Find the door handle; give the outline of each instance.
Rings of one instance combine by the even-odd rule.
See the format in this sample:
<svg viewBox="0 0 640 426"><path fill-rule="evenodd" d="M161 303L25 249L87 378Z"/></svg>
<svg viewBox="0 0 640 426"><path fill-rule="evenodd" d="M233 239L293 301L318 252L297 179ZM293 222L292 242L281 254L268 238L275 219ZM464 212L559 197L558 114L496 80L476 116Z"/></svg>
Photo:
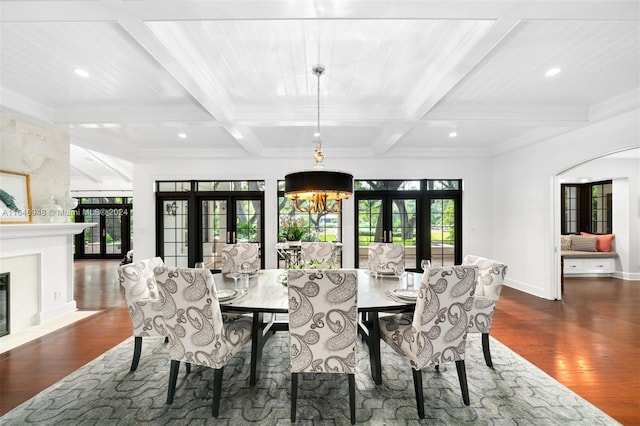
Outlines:
<svg viewBox="0 0 640 426"><path fill-rule="evenodd" d="M106 237L106 229L103 229L102 232L102 237Z"/></svg>
<svg viewBox="0 0 640 426"><path fill-rule="evenodd" d="M234 230L232 233L233 238L232 239L234 240L231 242L235 244L236 242L237 244L236 233Z"/></svg>

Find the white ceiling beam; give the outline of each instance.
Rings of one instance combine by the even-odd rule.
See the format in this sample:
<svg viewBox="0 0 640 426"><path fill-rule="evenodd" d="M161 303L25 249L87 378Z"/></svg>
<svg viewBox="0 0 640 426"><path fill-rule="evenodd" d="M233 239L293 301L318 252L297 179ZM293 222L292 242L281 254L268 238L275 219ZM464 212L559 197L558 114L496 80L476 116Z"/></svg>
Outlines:
<svg viewBox="0 0 640 426"><path fill-rule="evenodd" d="M81 175L87 179L97 184L101 183L101 180L97 178L90 173L86 172L82 170L74 164L70 164L70 169Z"/></svg>
<svg viewBox="0 0 640 426"><path fill-rule="evenodd" d="M132 38L158 62L168 73L172 75L191 96L215 119L221 121L226 121L228 114L228 108L224 111L220 106L220 102L212 102L212 94L203 89L203 84L195 79L193 76L159 40L154 35L146 25L136 18L126 18L119 22L123 29L130 34Z"/></svg>
<svg viewBox="0 0 640 426"><path fill-rule="evenodd" d="M226 92L220 89L213 89L217 93L211 93L211 80L205 81L204 77L200 79L195 76L199 75L187 69L184 63L179 62L154 35L146 25L135 19L127 19L119 22L123 28L169 72L197 102L231 134L245 151L252 155L259 155L263 146L250 128L238 126L230 120L230 102L226 99Z"/></svg>
<svg viewBox="0 0 640 426"><path fill-rule="evenodd" d="M411 98L407 102L406 108L409 116L417 118L422 118L433 108L459 83L472 72L475 67L485 58L492 53L497 46L513 31L520 21L517 19L501 19L493 24L487 32L465 56L450 70L444 74L444 78L440 80L433 80L417 86L422 88L422 90L416 91Z"/></svg>
<svg viewBox="0 0 640 426"><path fill-rule="evenodd" d="M0 90L0 106L22 113L26 113L30 116L49 123L54 123L54 113L53 109L15 92L3 87Z"/></svg>
<svg viewBox="0 0 640 426"><path fill-rule="evenodd" d="M137 1L112 0L92 1L65 1L0 1L0 18L2 22L118 21L128 14L140 19L154 21L201 20L296 19L495 19L499 18L522 19L629 20L638 20L639 3L635 0L623 1L600 0L596 1L472 1L406 1L402 0L388 1L343 0L339 1L305 1L275 0L267 1L255 0L247 1L237 0L215 1L190 0L176 1L157 0Z"/></svg>
<svg viewBox="0 0 640 426"><path fill-rule="evenodd" d="M372 145L371 154L373 156L384 154L390 150L412 127L409 123L405 122L401 123L395 123L385 126Z"/></svg>
<svg viewBox="0 0 640 426"><path fill-rule="evenodd" d="M120 177L127 183L132 183L132 177L130 173L127 173L121 170L117 167L110 163L108 159L105 159L103 155L89 150L85 150L88 155L89 155L106 168L110 170L114 173Z"/></svg>
<svg viewBox="0 0 640 426"><path fill-rule="evenodd" d="M229 122L223 126L229 133L246 152L252 155L260 155L263 149L263 145L252 130L248 127Z"/></svg>
<svg viewBox="0 0 640 426"><path fill-rule="evenodd" d="M499 104L489 105L485 103L455 103L447 102L430 111L423 119L430 121L449 121L462 122L485 121L499 122L518 121L530 124L534 123L579 122L583 124L589 120L589 105L564 105L532 104L521 103L515 104Z"/></svg>
<svg viewBox="0 0 640 426"><path fill-rule="evenodd" d="M193 104L185 104L181 105L162 103L160 104L139 106L104 104L94 105L87 109L87 105L80 107L65 107L57 109L53 118L55 123L73 124L88 123L139 123L146 122L154 126L162 125L162 122L173 121L212 123L216 123L209 113Z"/></svg>

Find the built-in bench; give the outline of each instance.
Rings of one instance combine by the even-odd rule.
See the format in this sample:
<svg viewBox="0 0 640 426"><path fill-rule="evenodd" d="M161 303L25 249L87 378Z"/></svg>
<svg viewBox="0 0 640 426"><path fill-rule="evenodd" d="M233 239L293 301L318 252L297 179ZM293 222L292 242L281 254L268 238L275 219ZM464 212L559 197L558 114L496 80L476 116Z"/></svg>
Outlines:
<svg viewBox="0 0 640 426"><path fill-rule="evenodd" d="M615 258L618 256L616 252L597 252L566 250L561 250L561 285L563 291L564 276L613 276L615 269Z"/></svg>
<svg viewBox="0 0 640 426"><path fill-rule="evenodd" d="M617 256L617 252L594 252L567 250L561 250L561 257L564 261L563 270L564 274L571 275L589 275L593 274L602 275L612 275L615 271L615 259Z"/></svg>

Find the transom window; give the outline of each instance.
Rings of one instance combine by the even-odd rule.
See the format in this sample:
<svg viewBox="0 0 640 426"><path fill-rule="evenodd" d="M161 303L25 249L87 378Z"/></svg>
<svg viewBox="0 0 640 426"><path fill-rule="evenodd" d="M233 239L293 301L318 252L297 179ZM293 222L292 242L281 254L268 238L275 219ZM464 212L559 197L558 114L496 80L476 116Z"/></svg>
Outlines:
<svg viewBox="0 0 640 426"><path fill-rule="evenodd" d="M575 234L581 232L586 232L596 234L605 234L612 233L613 186L611 181L604 181L580 184L563 184L561 187L562 198L561 202L562 218L561 230L562 234Z"/></svg>

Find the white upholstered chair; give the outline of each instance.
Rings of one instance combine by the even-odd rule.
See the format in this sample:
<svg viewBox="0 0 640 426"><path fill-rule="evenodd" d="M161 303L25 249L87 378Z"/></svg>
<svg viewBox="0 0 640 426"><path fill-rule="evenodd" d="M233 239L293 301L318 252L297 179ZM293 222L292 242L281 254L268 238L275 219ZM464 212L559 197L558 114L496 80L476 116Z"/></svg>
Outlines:
<svg viewBox="0 0 640 426"><path fill-rule="evenodd" d="M164 298L160 288L156 285L154 270L163 266L163 261L159 256L126 264L118 267L119 282L123 289L133 327L134 343L134 353L130 371L135 371L139 363L141 353L143 337L165 337L162 327L162 313Z"/></svg>
<svg viewBox="0 0 640 426"><path fill-rule="evenodd" d="M336 245L332 242L301 242L301 252L302 260L306 263L313 261L329 265L336 262Z"/></svg>
<svg viewBox="0 0 640 426"><path fill-rule="evenodd" d="M404 265L404 246L400 244L388 243L370 243L368 247L368 266L371 271L376 270L377 267L394 271L399 264Z"/></svg>
<svg viewBox="0 0 640 426"><path fill-rule="evenodd" d="M464 360L466 339L478 271L478 266L454 266L447 268L430 268L423 276L414 312L406 314L384 316L379 318L380 337L396 352L409 363L412 369L418 414L421 419L425 417L422 378L422 369L428 366L451 362L455 362L464 404L470 405Z"/></svg>
<svg viewBox="0 0 640 426"><path fill-rule="evenodd" d="M479 269L479 273L476 285L472 315L469 322L469 333L482 333L482 343L484 358L487 366L493 367L490 351L489 338L493 317L507 270L507 265L498 261L473 255L467 255L463 260L462 265L476 265Z"/></svg>
<svg viewBox="0 0 640 426"><path fill-rule="evenodd" d="M228 273L233 271L236 266L241 267L244 265L253 270L258 270L261 268L259 248L259 243L235 243L233 244L227 244L222 247L221 254L222 258L221 273Z"/></svg>
<svg viewBox="0 0 640 426"><path fill-rule="evenodd" d="M252 322L250 316L234 315L222 315L216 293L213 278L210 272L206 269L166 267L160 270L156 275L157 284L164 289L168 302L164 314L164 321L169 342L169 355L171 362L167 404L173 403L180 362L208 367L214 369L212 417L218 416L222 385L223 369L229 359L241 350L244 345L250 342Z"/></svg>
<svg viewBox="0 0 640 426"><path fill-rule="evenodd" d="M347 374L349 387L350 421L355 424L355 381L357 330L357 295L358 287L356 271L344 269L326 270L311 270L288 270L289 324L292 386L291 391L291 421L296 422L296 409L299 373L318 373Z"/></svg>

